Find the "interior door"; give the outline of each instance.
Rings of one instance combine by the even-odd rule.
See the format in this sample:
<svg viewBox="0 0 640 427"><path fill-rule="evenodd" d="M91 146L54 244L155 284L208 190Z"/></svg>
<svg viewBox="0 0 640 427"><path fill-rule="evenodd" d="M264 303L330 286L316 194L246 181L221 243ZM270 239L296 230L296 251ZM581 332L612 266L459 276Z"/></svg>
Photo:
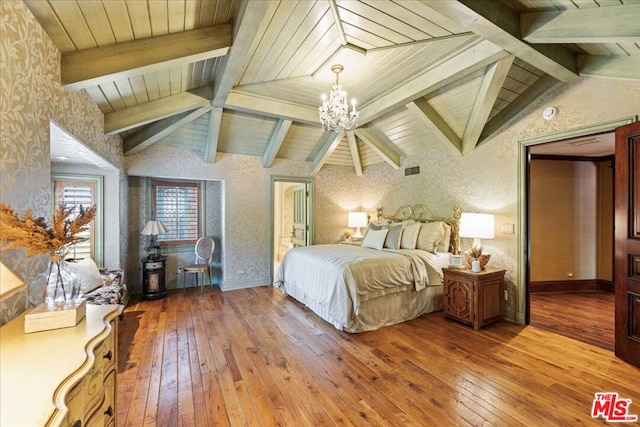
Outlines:
<svg viewBox="0 0 640 427"><path fill-rule="evenodd" d="M308 219L307 210L308 204L307 202L308 194L305 183L304 184L294 187L293 192L293 235L292 240L294 247L307 246L308 242Z"/></svg>
<svg viewBox="0 0 640 427"><path fill-rule="evenodd" d="M640 121L632 124L616 129L615 180L615 266L614 273L615 295L615 355L634 366L640 367Z"/></svg>

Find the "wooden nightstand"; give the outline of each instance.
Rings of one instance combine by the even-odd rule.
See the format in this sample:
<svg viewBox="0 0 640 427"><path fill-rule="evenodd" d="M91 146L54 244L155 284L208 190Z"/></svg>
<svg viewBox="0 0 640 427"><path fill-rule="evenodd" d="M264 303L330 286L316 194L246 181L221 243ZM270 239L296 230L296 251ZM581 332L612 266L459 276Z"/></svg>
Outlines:
<svg viewBox="0 0 640 427"><path fill-rule="evenodd" d="M506 270L487 268L477 274L465 269L459 269L443 268L444 275L443 288L444 298L443 309L446 316L473 326L475 330L489 323L503 319L504 299L504 277Z"/></svg>

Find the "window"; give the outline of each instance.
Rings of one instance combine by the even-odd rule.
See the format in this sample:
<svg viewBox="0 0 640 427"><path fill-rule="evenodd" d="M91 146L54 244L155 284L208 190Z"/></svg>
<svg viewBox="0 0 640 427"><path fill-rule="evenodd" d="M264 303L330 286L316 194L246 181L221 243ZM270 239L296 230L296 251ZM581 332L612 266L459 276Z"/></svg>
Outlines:
<svg viewBox="0 0 640 427"><path fill-rule="evenodd" d="M88 208L95 204L97 205L97 211L96 218L92 221L88 230L79 235L88 239L84 241L69 247L67 253L67 258L92 258L98 265L102 265L102 229L101 224L102 210L99 202L102 189L102 177L96 176L70 175L56 175L52 177L54 193L53 198L54 208L61 204L66 207L82 205L83 208Z"/></svg>
<svg viewBox="0 0 640 427"><path fill-rule="evenodd" d="M195 244L198 238L200 227L200 182L174 181L153 181L153 210L156 219L164 224L168 232L158 236L158 242L164 246L171 246Z"/></svg>

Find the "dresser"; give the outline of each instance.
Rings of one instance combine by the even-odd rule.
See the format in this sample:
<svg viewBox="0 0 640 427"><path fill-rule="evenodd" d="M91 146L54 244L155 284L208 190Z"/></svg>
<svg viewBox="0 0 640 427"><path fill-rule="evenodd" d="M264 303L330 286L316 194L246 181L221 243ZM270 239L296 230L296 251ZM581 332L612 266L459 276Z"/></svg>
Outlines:
<svg viewBox="0 0 640 427"><path fill-rule="evenodd" d="M447 318L451 318L473 326L475 330L487 324L503 318L504 302L504 277L506 270L502 269L487 268L477 274L465 269L443 268L443 291L444 295L443 310Z"/></svg>
<svg viewBox="0 0 640 427"><path fill-rule="evenodd" d="M117 336L118 317L124 307L120 305L87 305L85 317L77 326L28 334L24 333L24 313L0 328L0 387L1 424L8 426L67 426L71 427L98 426L116 426Z"/></svg>

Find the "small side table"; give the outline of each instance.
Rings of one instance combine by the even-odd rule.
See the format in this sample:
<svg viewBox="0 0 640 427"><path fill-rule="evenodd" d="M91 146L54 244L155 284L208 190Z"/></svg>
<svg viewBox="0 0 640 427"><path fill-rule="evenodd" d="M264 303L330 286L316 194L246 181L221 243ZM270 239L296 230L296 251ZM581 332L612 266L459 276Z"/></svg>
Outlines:
<svg viewBox="0 0 640 427"><path fill-rule="evenodd" d="M443 268L444 275L443 286L444 299L443 304L443 309L447 318L451 318L470 325L476 330L489 323L503 319L504 301L504 277L506 270L487 268L478 273L474 273L466 269Z"/></svg>
<svg viewBox="0 0 640 427"><path fill-rule="evenodd" d="M141 299L146 300L152 300L166 297L165 277L166 263L166 256L158 256L154 258L145 257L141 260L142 264L143 288Z"/></svg>

